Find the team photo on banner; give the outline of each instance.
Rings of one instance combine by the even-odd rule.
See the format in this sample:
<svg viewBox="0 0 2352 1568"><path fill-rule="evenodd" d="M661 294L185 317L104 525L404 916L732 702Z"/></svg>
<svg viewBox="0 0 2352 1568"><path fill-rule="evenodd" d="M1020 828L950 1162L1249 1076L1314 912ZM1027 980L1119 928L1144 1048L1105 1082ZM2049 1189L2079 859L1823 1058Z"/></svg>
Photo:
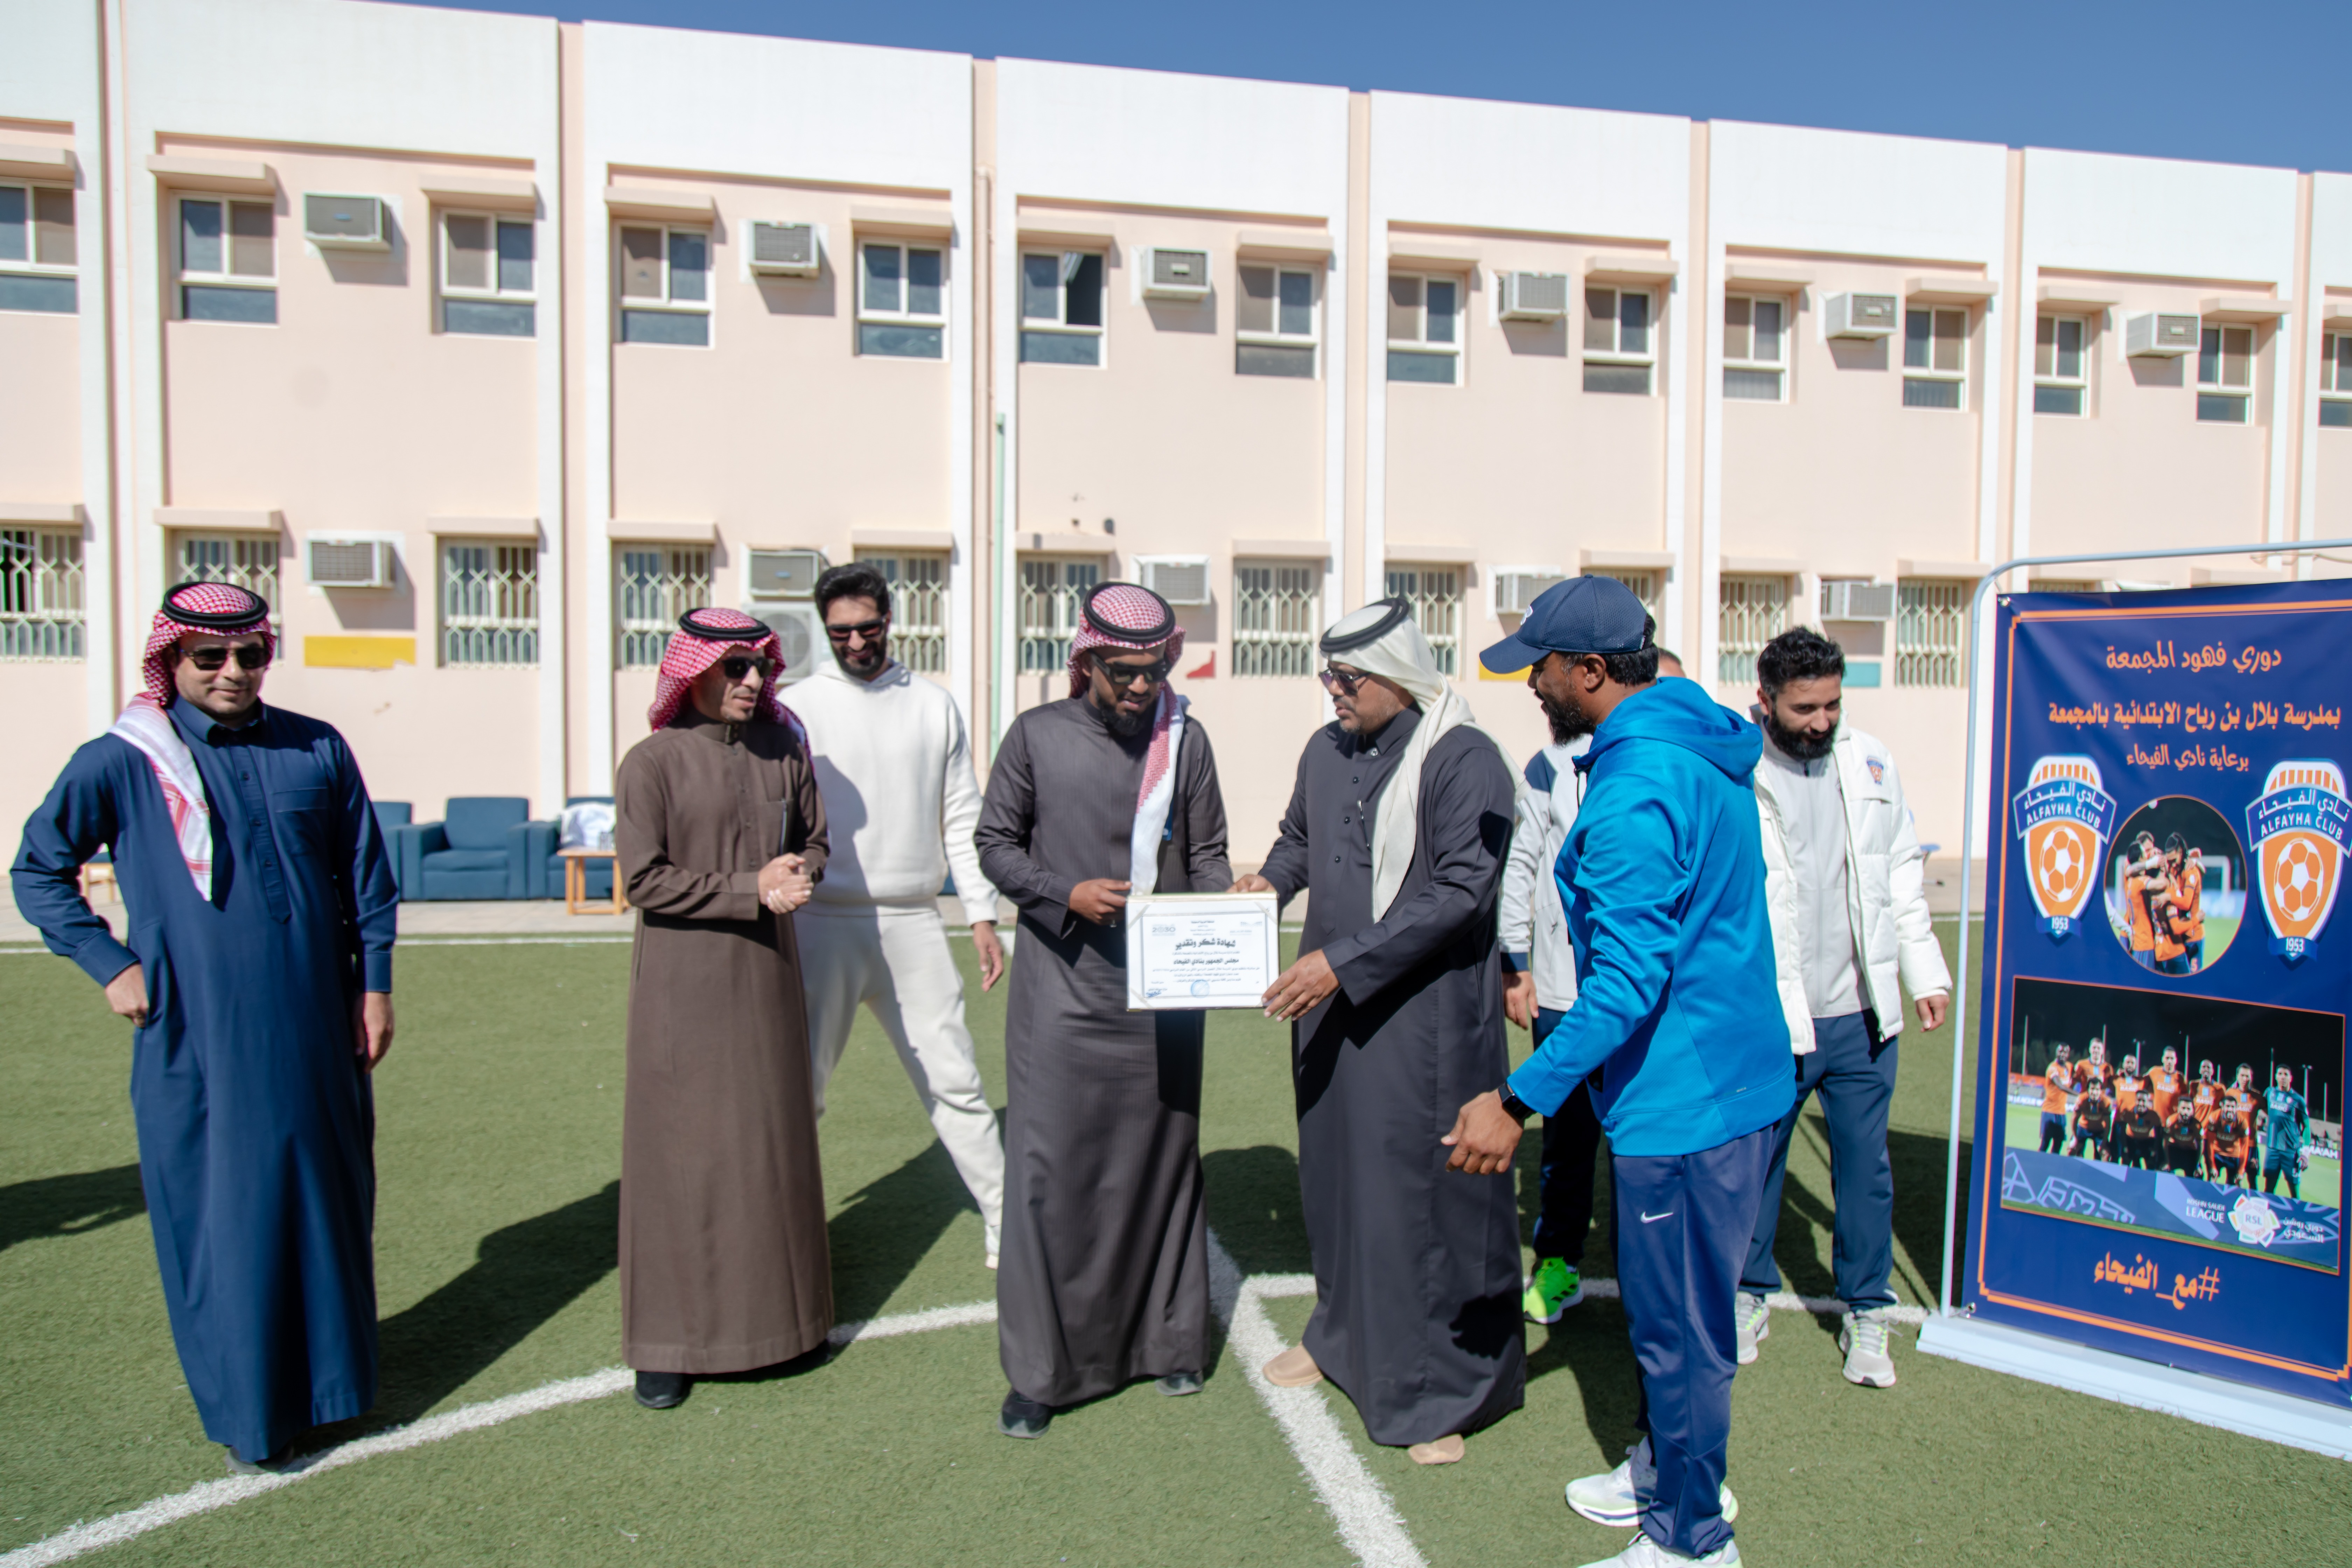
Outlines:
<svg viewBox="0 0 2352 1568"><path fill-rule="evenodd" d="M2352 1401L2352 1292L2341 1221L2347 1014L2352 1007L2352 931L2330 928L2352 839L2343 719L2352 679L2338 653L2352 632L2352 591L2332 582L2155 593L2004 595L1994 621L1990 840L1978 1091L1962 1303L1978 1317L2109 1351L2345 1405Z"/></svg>

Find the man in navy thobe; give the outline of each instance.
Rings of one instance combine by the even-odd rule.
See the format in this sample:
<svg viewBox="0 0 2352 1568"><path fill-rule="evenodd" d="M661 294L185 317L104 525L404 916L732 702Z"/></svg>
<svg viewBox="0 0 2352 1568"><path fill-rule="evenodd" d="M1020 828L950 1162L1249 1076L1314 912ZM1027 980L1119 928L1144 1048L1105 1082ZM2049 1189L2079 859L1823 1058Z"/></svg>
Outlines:
<svg viewBox="0 0 2352 1568"><path fill-rule="evenodd" d="M134 1026L131 1093L144 1186L174 1342L208 1437L226 1446L228 1468L240 1474L282 1463L305 1428L362 1415L377 1394L377 1330L372 1249L373 1113L367 1075L392 1042L391 961L398 895L356 760L333 727L259 702L260 685L275 647L263 600L232 584L198 582L167 594L146 647L145 686L107 734L80 747L26 827L11 876L18 907L53 952L76 961ZM131 922L126 947L79 895L78 868L109 847Z"/></svg>

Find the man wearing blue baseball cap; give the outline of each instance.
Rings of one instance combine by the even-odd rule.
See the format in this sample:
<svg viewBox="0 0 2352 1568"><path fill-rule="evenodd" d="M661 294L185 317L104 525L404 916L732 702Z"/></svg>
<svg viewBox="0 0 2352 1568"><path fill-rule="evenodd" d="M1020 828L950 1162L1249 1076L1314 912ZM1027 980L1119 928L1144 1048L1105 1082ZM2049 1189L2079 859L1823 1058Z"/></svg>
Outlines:
<svg viewBox="0 0 2352 1568"><path fill-rule="evenodd" d="M1452 1168L1475 1174L1508 1168L1528 1116L1554 1113L1595 1068L1602 1073L1594 1105L1612 1144L1619 1284L1641 1375L1640 1441L1616 1470L1568 1484L1570 1506L1594 1521L1641 1529L1614 1565L1738 1564L1730 1524L1736 1507L1723 1483L1736 1351L1734 1300L1780 1119L1792 1102L1787 1024L1780 1009L1752 776L1762 745L1755 726L1711 700L1696 681L1658 679L1653 623L1631 591L1612 578L1590 575L1555 585L1531 605L1517 633L1481 655L1491 673L1522 670L1558 733L1593 737L1575 766L1584 797L1555 868L1578 968L1575 1002L1531 1058L1501 1085L1464 1105L1449 1137Z"/></svg>

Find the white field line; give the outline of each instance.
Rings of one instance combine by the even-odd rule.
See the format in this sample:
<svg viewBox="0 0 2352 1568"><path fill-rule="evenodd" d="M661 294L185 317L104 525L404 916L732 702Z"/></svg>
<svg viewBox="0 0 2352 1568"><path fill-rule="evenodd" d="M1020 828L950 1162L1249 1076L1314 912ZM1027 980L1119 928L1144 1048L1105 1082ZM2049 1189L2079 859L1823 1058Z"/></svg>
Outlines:
<svg viewBox="0 0 2352 1568"><path fill-rule="evenodd" d="M1785 1290L1766 1297L1766 1303L1771 1310L1801 1312L1816 1316L1842 1316L1846 1309L1843 1301L1833 1298L1803 1298ZM1619 1281L1609 1278L1587 1278L1582 1280L1583 1297L1588 1300L1620 1300ZM1892 1309L1893 1321L1916 1328L1930 1315L1926 1308L1898 1304ZM1307 1290L1302 1293L1311 1293L1311 1280Z"/></svg>
<svg viewBox="0 0 2352 1568"><path fill-rule="evenodd" d="M1212 1300L1219 1316L1226 1321L1231 1349L1263 1403L1279 1424L1286 1442L1332 1517L1344 1545L1365 1568L1427 1568L1386 1490L1369 1471L1315 1388L1279 1389L1264 1378L1263 1364L1286 1348L1262 1306L1264 1296L1313 1294L1312 1277L1288 1276L1245 1279L1212 1230L1209 1240Z"/></svg>

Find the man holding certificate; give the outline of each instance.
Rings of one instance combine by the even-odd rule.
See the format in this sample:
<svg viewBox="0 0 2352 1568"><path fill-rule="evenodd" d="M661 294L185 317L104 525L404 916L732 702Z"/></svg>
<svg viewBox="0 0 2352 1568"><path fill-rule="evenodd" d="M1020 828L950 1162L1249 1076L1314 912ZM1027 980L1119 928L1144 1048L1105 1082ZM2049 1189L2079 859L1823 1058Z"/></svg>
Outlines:
<svg viewBox="0 0 2352 1568"><path fill-rule="evenodd" d="M1217 766L1207 738L1167 681L1184 639L1165 600L1136 584L1111 582L1087 594L1070 650L1070 698L1020 714L994 759L976 839L983 872L1019 910L1007 1018L1006 1182L998 1291L1001 1359L1010 1385L998 1426L1009 1437L1041 1436L1055 1410L1151 1376L1166 1394L1197 1393L1209 1352L1207 1234L1197 1144L1203 1030L1199 1010L1131 1010L1126 905L1150 892L1223 892L1232 881ZM1188 932L1167 941L1171 959Z"/></svg>
<svg viewBox="0 0 2352 1568"><path fill-rule="evenodd" d="M1464 1437L1522 1405L1525 1377L1517 1207L1509 1173L1449 1175L1442 1137L1463 1102L1508 1072L1496 950L1496 903L1516 813L1512 767L1444 677L1405 601L1389 598L1339 621L1320 640L1338 721L1308 741L1279 836L1260 874L1241 879L1236 890L1272 891L1282 903L1311 889L1299 960L1265 993L1267 1014L1292 1021L1300 1182L1319 1299L1300 1345L1272 1360L1265 1375L1281 1386L1299 1386L1328 1376L1354 1401L1374 1442L1407 1447L1417 1463L1451 1463L1464 1457Z"/></svg>

